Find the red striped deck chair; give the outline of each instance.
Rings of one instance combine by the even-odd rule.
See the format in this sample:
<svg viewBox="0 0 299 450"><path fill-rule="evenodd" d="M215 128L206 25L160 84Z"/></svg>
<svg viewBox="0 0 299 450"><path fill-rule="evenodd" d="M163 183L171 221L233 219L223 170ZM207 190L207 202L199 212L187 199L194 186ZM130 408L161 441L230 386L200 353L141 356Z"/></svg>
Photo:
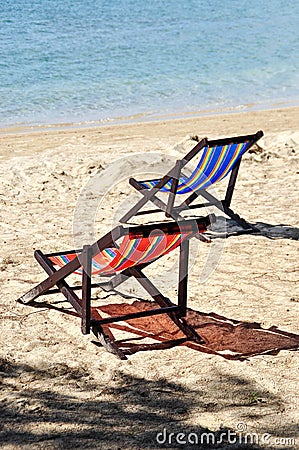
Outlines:
<svg viewBox="0 0 299 450"><path fill-rule="evenodd" d="M115 228L93 244L85 246L81 250L44 254L38 249L34 254L37 261L47 273L47 278L17 300L21 303L26 304L34 302L37 297L47 294L62 293L71 304L81 319L81 330L83 334L89 334L91 330L107 350L115 354L122 359L126 359L125 353L121 350L108 326L111 323L160 314L167 314L184 333L187 340L202 341L199 335L186 321L189 240L199 234L204 232L214 219L210 216L198 219L127 227L119 226ZM156 304L153 309L124 315L118 315L111 317L101 317L97 309L95 314L91 305L91 289L101 287L106 290L114 289L130 277L135 278L152 298ZM163 295L145 275L142 271L146 266L179 247L179 266L178 299L176 305ZM65 279L72 274L79 274L82 278L82 285L70 286ZM93 275L108 277L108 282L100 283L92 283ZM80 296L76 295L76 290L82 291ZM174 346L175 342L169 342L169 346Z"/></svg>
<svg viewBox="0 0 299 450"><path fill-rule="evenodd" d="M125 214L119 222L126 223L134 216L164 211L166 216L178 220L182 211L203 207L216 206L228 216L237 222L243 229L256 229L233 211L230 206L242 157L263 135L263 131L259 131L255 134L214 140L203 139L182 159L177 161L175 165L166 175L159 179L139 181L131 177L130 184L142 194L141 200ZM206 190L226 177L230 175L224 200L220 200ZM184 175L183 168L201 151L201 156L196 167L189 176ZM148 201L154 203L159 209L141 210ZM185 196L180 204L175 205L176 196ZM167 195L167 203L160 198L156 195L160 193ZM199 196L204 198L205 203L193 203Z"/></svg>

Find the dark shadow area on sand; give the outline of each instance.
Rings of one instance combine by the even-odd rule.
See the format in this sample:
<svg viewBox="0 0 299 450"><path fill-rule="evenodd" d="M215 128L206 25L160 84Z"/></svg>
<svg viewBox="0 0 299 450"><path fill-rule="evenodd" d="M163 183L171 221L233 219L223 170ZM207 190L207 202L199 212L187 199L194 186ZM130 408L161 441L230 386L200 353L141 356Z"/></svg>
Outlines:
<svg viewBox="0 0 299 450"><path fill-rule="evenodd" d="M255 230L250 229L244 229L239 226L234 220L226 218L222 216L217 216L217 220L215 224L213 224L211 228L211 232L207 232L203 234L213 239L217 238L224 239L235 236L246 234L261 236L271 239L282 239L299 240L299 228L290 225L284 224L272 224L261 222L251 223L249 224L255 228Z"/></svg>
<svg viewBox="0 0 299 450"><path fill-rule="evenodd" d="M265 329L255 322L244 322L224 317L214 313L204 313L188 308L186 319L204 340L202 345L191 341L181 344L197 351L218 355L228 359L243 360L253 356L267 354L275 355L282 350L299 350L299 336L280 330L275 326ZM155 342L165 342L180 339L185 336L181 331L167 315L162 315L149 318L135 319L126 322L110 324L108 328L130 333L131 337L120 340L120 348L127 354L132 354L139 350L139 345L143 351L156 349ZM97 307L101 313L110 316L118 314L127 314L152 308L152 302L138 300L132 303L110 304ZM142 345L142 341L150 339L154 342Z"/></svg>
<svg viewBox="0 0 299 450"><path fill-rule="evenodd" d="M203 339L204 344L198 344L192 341L188 341L179 345L189 347L196 351L217 355L226 359L242 361L257 355L276 355L282 350L291 350L295 351L299 349L299 335L281 330L274 325L267 329L261 327L260 323L254 322L240 321L211 312L205 313L188 308L186 319ZM137 318L119 323L112 323L103 327L114 333L114 330L123 334L122 338L117 341L122 351L128 355L141 351L147 351L163 349L163 344L173 340L175 341L186 337L183 333L167 315L163 314L158 316ZM97 306L92 308L95 319L98 311L102 317L134 313L152 309L154 302L140 299L129 303L114 303ZM59 306L53 303L41 302L33 302L29 305L39 309L48 308L70 315L77 316L77 313L70 309ZM101 346L100 342L94 341L96 345Z"/></svg>
<svg viewBox="0 0 299 450"><path fill-rule="evenodd" d="M219 428L215 431L196 425L192 426L192 415L207 412L217 412L232 408L242 410L242 423L253 418L258 422L269 409L279 412L283 410L283 400L242 377L234 377L213 370L212 380L196 385L191 390L178 383L169 382L164 379L152 380L126 375L121 372L115 372L108 385L103 383L95 382L88 370L71 368L66 364L58 364L42 368L19 364L3 358L0 365L2 394L0 439L2 448L9 445L13 448L43 448L60 449L65 448L146 449L150 448L219 449L260 449L272 442L275 436L285 437L289 439L296 435L297 428L290 424L280 429L269 427L257 434L236 423L236 429ZM73 395L62 394L64 385ZM286 445L276 445L275 449L283 449ZM263 433L267 434L268 443L264 441ZM258 399L252 397L255 392L259 393ZM223 396L224 391L232 394Z"/></svg>

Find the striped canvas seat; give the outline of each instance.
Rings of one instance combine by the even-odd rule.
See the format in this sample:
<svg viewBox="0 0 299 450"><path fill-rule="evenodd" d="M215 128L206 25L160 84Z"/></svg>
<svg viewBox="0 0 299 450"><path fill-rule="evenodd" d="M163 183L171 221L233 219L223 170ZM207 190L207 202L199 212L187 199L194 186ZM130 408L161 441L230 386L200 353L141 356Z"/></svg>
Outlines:
<svg viewBox="0 0 299 450"><path fill-rule="evenodd" d="M210 146L208 145L204 147L201 157L197 166L189 177L180 176L176 194L185 194L200 189L205 189L226 177L231 171L239 159L244 153L246 151L249 144L249 140L239 143L234 143L222 145ZM140 183L143 187L149 189L155 187L160 180L141 181ZM173 181L171 180L159 189L162 192L169 192Z"/></svg>
<svg viewBox="0 0 299 450"><path fill-rule="evenodd" d="M108 248L103 250L92 258L92 275L111 275L136 265L147 263L159 257L168 253L178 247L184 240L190 236L191 231L182 234L178 233L167 235L163 233L154 236L135 238L130 235L124 236L119 248ZM61 255L49 257L53 264L58 267L62 267L76 257L76 253ZM82 274L81 268L73 273Z"/></svg>

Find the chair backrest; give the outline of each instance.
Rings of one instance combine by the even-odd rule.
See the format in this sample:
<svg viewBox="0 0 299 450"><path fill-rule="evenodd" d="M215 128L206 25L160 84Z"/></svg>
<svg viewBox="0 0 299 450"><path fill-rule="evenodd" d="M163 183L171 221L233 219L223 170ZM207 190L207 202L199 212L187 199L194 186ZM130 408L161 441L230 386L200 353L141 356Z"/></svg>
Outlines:
<svg viewBox="0 0 299 450"><path fill-rule="evenodd" d="M198 165L189 177L181 177L177 191L178 194L183 194L200 189L204 189L221 180L228 175L235 165L248 148L251 141L247 140L240 143L234 143L234 142L221 145L214 145L210 143L204 148Z"/></svg>
<svg viewBox="0 0 299 450"><path fill-rule="evenodd" d="M155 224L148 226L141 226L124 229L124 235L119 247L112 247L106 248L97 253L92 259L92 275L111 275L137 265L148 263L164 255L177 248L185 239L189 239L197 233L205 231L207 226L211 223L212 217L209 218L201 218L194 220L185 221L181 223ZM54 265L61 267L75 258L78 254L74 252L48 257ZM83 272L81 268L74 273L80 274Z"/></svg>
<svg viewBox="0 0 299 450"><path fill-rule="evenodd" d="M259 130L256 134L244 136L240 136L210 141L206 138L206 144L201 150L202 152L200 160L190 176L180 176L176 192L178 194L186 194L201 189L205 189L226 177L232 170L245 152L259 139L263 136L263 132ZM158 180L141 181L142 186L148 189L153 188L158 182ZM164 186L160 188L160 192L169 192L172 185L172 180L169 180ZM187 157L187 161L185 158L185 163L192 159Z"/></svg>

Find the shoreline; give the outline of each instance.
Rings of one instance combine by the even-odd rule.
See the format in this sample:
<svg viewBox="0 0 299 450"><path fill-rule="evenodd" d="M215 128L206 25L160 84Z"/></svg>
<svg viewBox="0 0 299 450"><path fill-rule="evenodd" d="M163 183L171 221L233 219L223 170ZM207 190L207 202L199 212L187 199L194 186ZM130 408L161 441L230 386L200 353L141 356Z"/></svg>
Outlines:
<svg viewBox="0 0 299 450"><path fill-rule="evenodd" d="M277 111L290 111L299 109L299 105L295 104L293 105L278 101L277 103L265 104L260 106L256 104L240 105L235 107L231 107L216 109L206 109L195 111L189 111L187 112L179 111L167 114L162 112L152 113L137 113L132 115L96 120L60 122L38 123L29 123L5 125L0 125L0 137L2 134L56 131L62 131L76 129L88 129L128 125L148 124L164 122L178 121L199 120L205 118L210 118L226 116L232 116L246 114L251 114L255 113L260 114Z"/></svg>
<svg viewBox="0 0 299 450"><path fill-rule="evenodd" d="M266 137L272 133L279 133L298 130L299 116L299 106L279 109L235 112L223 114L205 115L194 117L177 118L166 120L148 121L140 122L100 124L82 126L76 124L22 128L17 127L0 129L0 142L1 148L0 161L15 158L40 154L48 150L52 152L58 150L64 152L73 147L75 152L92 151L100 158L100 154L104 153L112 147L116 147L116 151L122 154L138 151L155 151L159 149L168 152L187 137L196 135L211 138L251 134L262 129ZM109 153L109 159L113 156Z"/></svg>

